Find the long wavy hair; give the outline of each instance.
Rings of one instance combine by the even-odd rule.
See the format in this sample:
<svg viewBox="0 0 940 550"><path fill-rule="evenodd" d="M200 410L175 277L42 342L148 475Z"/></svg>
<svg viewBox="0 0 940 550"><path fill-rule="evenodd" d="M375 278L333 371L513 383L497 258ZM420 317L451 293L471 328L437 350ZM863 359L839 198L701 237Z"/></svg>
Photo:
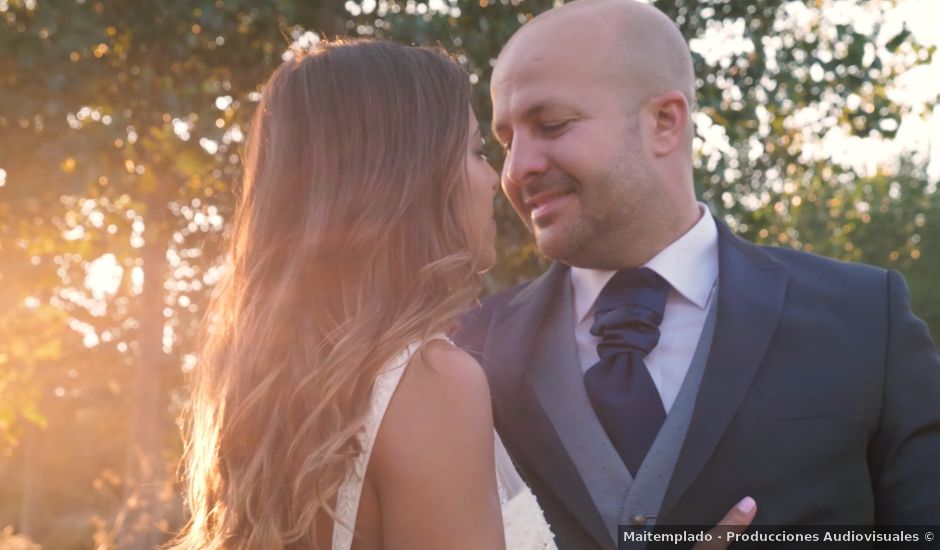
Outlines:
<svg viewBox="0 0 940 550"><path fill-rule="evenodd" d="M229 268L212 304L198 364L193 374L184 463L190 521L169 547L176 549L257 549L316 548L317 532L335 518L336 493L360 448L357 438L367 410L373 384L382 366L411 342L450 328L458 315L472 303L480 289L478 271L458 209L465 192L470 86L466 72L442 51L378 41L326 42L278 67L267 85L253 121L244 166L244 178L229 248Z"/></svg>

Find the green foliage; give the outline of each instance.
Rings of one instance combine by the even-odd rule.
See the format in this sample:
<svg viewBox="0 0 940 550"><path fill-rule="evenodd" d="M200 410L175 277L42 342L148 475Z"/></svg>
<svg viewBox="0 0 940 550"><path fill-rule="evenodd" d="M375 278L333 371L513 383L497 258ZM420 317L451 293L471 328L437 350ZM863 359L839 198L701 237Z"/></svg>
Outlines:
<svg viewBox="0 0 940 550"><path fill-rule="evenodd" d="M105 0L0 0L0 170L0 319L0 526L31 517L30 537L50 548L106 548L121 540L151 549L155 527L170 532L182 519L170 480L180 449L174 420L185 398L181 365L191 365L195 334L212 287L239 171L239 155L260 87L292 40L306 41L308 29L326 36L375 36L454 51L475 81L473 106L485 131L490 125L488 83L498 49L524 21L554 5L552 0L367 1L329 2L221 0L166 0L153 4ZM890 86L899 73L930 61L935 51L917 44L907 29L888 27L881 11L891 4L861 1L875 13L871 27L825 17L827 2L663 0L654 3L672 17L693 45L698 91L696 178L699 194L723 220L749 239L902 270L911 286L914 308L940 337L940 290L933 282L940 260L940 198L925 173L925 160L915 155L869 173L838 161L816 145L833 129L853 137L892 139L904 117L928 114L938 98L921 106L893 101ZM499 264L487 281L492 291L538 274L546 265L509 205L499 198ZM85 286L87 272L107 253L120 273L111 289L94 291ZM131 448L157 455L170 472L152 472L149 497L137 490L144 480ZM719 54L696 40L731 29L740 31L740 44ZM487 151L499 166L502 154L491 140ZM141 537L128 526L142 521Z"/></svg>

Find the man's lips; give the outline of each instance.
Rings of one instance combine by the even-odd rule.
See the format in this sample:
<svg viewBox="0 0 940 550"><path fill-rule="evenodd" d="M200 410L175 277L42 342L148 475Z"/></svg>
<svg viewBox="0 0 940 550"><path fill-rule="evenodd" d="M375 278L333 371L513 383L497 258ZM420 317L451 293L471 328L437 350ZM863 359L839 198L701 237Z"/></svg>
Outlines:
<svg viewBox="0 0 940 550"><path fill-rule="evenodd" d="M524 201L525 206L529 209L530 219L538 225L542 222L551 223L549 218L556 210L562 206L568 196L573 194L573 191L565 189L541 192L526 198Z"/></svg>
<svg viewBox="0 0 940 550"><path fill-rule="evenodd" d="M528 209L533 210L537 209L557 199L572 193L574 191L568 190L553 190L551 191L544 191L525 198L524 203Z"/></svg>

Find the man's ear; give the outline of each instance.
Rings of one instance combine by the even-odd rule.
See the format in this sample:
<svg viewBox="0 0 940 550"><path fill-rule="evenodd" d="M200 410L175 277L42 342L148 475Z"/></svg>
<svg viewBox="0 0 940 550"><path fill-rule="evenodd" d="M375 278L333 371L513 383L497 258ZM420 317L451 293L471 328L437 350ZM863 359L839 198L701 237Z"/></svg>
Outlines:
<svg viewBox="0 0 940 550"><path fill-rule="evenodd" d="M688 101L683 93L677 90L672 90L651 99L648 104L653 117L653 123L651 145L654 156L665 156L671 154L685 142L690 121Z"/></svg>

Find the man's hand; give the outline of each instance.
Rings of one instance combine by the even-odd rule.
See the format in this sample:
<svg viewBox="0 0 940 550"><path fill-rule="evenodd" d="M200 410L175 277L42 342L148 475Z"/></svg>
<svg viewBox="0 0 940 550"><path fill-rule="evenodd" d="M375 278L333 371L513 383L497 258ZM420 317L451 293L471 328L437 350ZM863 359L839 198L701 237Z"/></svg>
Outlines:
<svg viewBox="0 0 940 550"><path fill-rule="evenodd" d="M693 550L725 550L729 544L724 535L729 531L740 533L744 531L751 523L755 517L757 508L756 503L751 497L746 497L737 504L719 521L718 525L709 531L712 536L712 540L707 542L700 542L693 547Z"/></svg>

